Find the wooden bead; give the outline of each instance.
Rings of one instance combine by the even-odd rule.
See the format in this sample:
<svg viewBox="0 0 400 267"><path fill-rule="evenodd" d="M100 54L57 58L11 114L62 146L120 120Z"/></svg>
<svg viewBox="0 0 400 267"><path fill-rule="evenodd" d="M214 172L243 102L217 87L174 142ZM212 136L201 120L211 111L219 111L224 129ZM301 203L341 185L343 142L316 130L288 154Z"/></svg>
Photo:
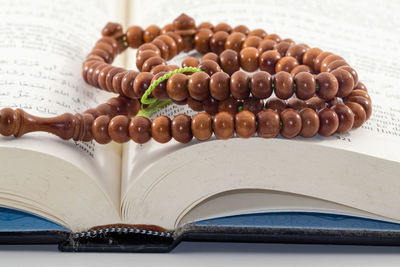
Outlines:
<svg viewBox="0 0 400 267"><path fill-rule="evenodd" d="M112 140L118 143L124 143L130 140L129 132L128 131L130 120L127 116L122 115L118 115L111 119L111 120L108 126L108 133Z"/></svg>
<svg viewBox="0 0 400 267"><path fill-rule="evenodd" d="M174 39L167 35L164 34L159 36L154 40L160 40L164 42L167 45L168 49L168 55L167 60L169 60L176 56L178 52L178 48L176 43Z"/></svg>
<svg viewBox="0 0 400 267"><path fill-rule="evenodd" d="M320 122L318 114L314 109L309 108L305 108L300 111L300 115L302 122L302 128L300 132L301 137L306 137L308 138L314 136L318 131L320 126Z"/></svg>
<svg viewBox="0 0 400 267"><path fill-rule="evenodd" d="M320 72L327 72L328 70L328 65L334 61L339 60L343 60L343 58L339 56L335 55L330 55L328 56L322 60L320 70Z"/></svg>
<svg viewBox="0 0 400 267"><path fill-rule="evenodd" d="M307 106L308 107L314 109L316 111L318 111L326 107L326 105L325 100L320 98L321 97L315 96L305 101Z"/></svg>
<svg viewBox="0 0 400 267"><path fill-rule="evenodd" d="M203 70L210 76L212 76L214 73L221 72L221 69L219 65L215 61L211 60L203 60L198 66L198 68Z"/></svg>
<svg viewBox="0 0 400 267"><path fill-rule="evenodd" d="M190 76L188 83L188 90L190 95L193 99L198 101L202 101L206 100L209 96L209 86L208 88L210 77L207 73L203 72L197 72Z"/></svg>
<svg viewBox="0 0 400 267"><path fill-rule="evenodd" d="M186 99L189 95L187 87L188 87L188 76L185 75L181 73L178 73L173 75L168 79L166 89L169 97L174 100L177 101L182 101Z"/></svg>
<svg viewBox="0 0 400 267"><path fill-rule="evenodd" d="M181 65L183 66L181 67L197 67L199 64L199 60L197 58L193 57L190 57L186 58L186 59L182 61Z"/></svg>
<svg viewBox="0 0 400 267"><path fill-rule="evenodd" d="M250 78L249 77L246 73L241 71L237 71L231 76L230 85L231 93L233 98L240 100L248 99L250 91L249 86L249 82Z"/></svg>
<svg viewBox="0 0 400 267"><path fill-rule="evenodd" d="M214 28L213 24L212 24L209 22L204 22L200 23L197 27L199 29L208 29L213 30Z"/></svg>
<svg viewBox="0 0 400 267"><path fill-rule="evenodd" d="M308 49L303 46L304 45L299 44L298 45L294 45L290 46L286 52L286 56L290 56L296 58L296 59L301 65L303 56Z"/></svg>
<svg viewBox="0 0 400 267"><path fill-rule="evenodd" d="M221 23L217 24L214 28L214 32L223 31L228 32L226 33L231 33L232 31L232 27L226 23Z"/></svg>
<svg viewBox="0 0 400 267"><path fill-rule="evenodd" d="M140 102L136 99L132 99L119 95L121 96L110 98L106 103L114 107L116 111L116 114L123 115L127 115L125 116L131 117L135 116L139 111L140 107ZM94 116L97 117L99 116Z"/></svg>
<svg viewBox="0 0 400 267"><path fill-rule="evenodd" d="M203 103L200 101L198 101L189 96L187 99L187 103L190 108L195 111L199 111L197 112L203 111Z"/></svg>
<svg viewBox="0 0 400 267"><path fill-rule="evenodd" d="M194 19L184 13L183 12L180 16L175 19L174 18L173 24L176 30L179 30L183 32L184 34L183 30L190 30L195 28L195 23ZM187 32L185 33L187 34L191 32L191 31Z"/></svg>
<svg viewBox="0 0 400 267"><path fill-rule="evenodd" d="M160 143L164 143L168 142L172 138L171 135L171 121L169 117L165 116L158 116L158 117L154 119L151 125L151 134L154 140L155 140Z"/></svg>
<svg viewBox="0 0 400 267"><path fill-rule="evenodd" d="M293 109L297 111L301 111L303 109L307 107L306 101L300 100L302 99L294 98L290 98L292 99L288 100L287 105L288 107Z"/></svg>
<svg viewBox="0 0 400 267"><path fill-rule="evenodd" d="M108 74L111 70L116 68L110 65L101 70L98 76L98 84L99 88L107 91L108 90L107 88L106 79Z"/></svg>
<svg viewBox="0 0 400 267"><path fill-rule="evenodd" d="M270 34L268 34L268 35L264 37L264 40L268 39L273 40L278 43L282 41L281 40L280 36L274 33Z"/></svg>
<svg viewBox="0 0 400 267"><path fill-rule="evenodd" d="M253 96L260 99L265 99L271 96L272 92L272 77L268 72L262 71L260 71L253 74L250 80L250 89Z"/></svg>
<svg viewBox="0 0 400 267"><path fill-rule="evenodd" d="M366 120L366 113L363 107L359 104L355 102L347 102L346 105L347 106L351 109L354 115L354 120L352 128L355 129L360 127Z"/></svg>
<svg viewBox="0 0 400 267"><path fill-rule="evenodd" d="M119 93L114 89L113 84L113 80L115 75L117 75L117 74L125 71L125 69L116 67L114 67L107 73L105 81L106 83L106 87L107 91L113 92L115 93Z"/></svg>
<svg viewBox="0 0 400 267"><path fill-rule="evenodd" d="M232 30L232 32L240 32L246 35L250 32L250 31L247 26L243 25L237 25L239 26L235 26Z"/></svg>
<svg viewBox="0 0 400 267"><path fill-rule="evenodd" d="M236 133L239 137L244 138L248 138L254 135L256 131L256 119L255 115L251 112L246 110L242 110L235 115L235 127Z"/></svg>
<svg viewBox="0 0 400 267"><path fill-rule="evenodd" d="M342 134L347 132L352 129L354 122L354 114L351 109L347 106L343 104L337 104L331 107L331 109L337 113L339 120L339 125L336 131L336 133Z"/></svg>
<svg viewBox="0 0 400 267"><path fill-rule="evenodd" d="M366 119L368 120L370 117L372 113L372 105L371 101L367 98L360 96L352 96L345 99L345 103L352 102L354 102L359 104L362 106L366 113Z"/></svg>
<svg viewBox="0 0 400 267"><path fill-rule="evenodd" d="M291 47L291 44L287 42L279 42L274 45L274 51L278 52L279 53L281 57L285 57L286 55L287 50Z"/></svg>
<svg viewBox="0 0 400 267"><path fill-rule="evenodd" d="M203 56L201 59L201 61L210 60L212 60L216 62L217 63L219 63L219 59L218 55L212 52L208 52L210 53L207 53L204 55Z"/></svg>
<svg viewBox="0 0 400 267"><path fill-rule="evenodd" d="M109 43L113 48L113 53L116 54L118 53L118 43L116 39L108 36L104 36L98 40L97 43L104 42Z"/></svg>
<svg viewBox="0 0 400 267"><path fill-rule="evenodd" d="M161 32L159 33L164 34L166 34L167 33L175 30L175 26L171 23L170 24L166 24L162 29L161 27Z"/></svg>
<svg viewBox="0 0 400 267"><path fill-rule="evenodd" d="M252 72L258 69L259 63L259 52L257 48L253 47L249 47L242 49L240 52L240 64L241 66L245 71Z"/></svg>
<svg viewBox="0 0 400 267"><path fill-rule="evenodd" d="M348 66L347 62L344 60L339 60L341 59L333 61L332 62L328 64L326 68L326 72L332 72L334 70L343 66Z"/></svg>
<svg viewBox="0 0 400 267"><path fill-rule="evenodd" d="M339 85L338 81L334 75L330 73L324 72L326 73L319 73L316 77L316 82L318 86L317 95L321 98L327 100L329 100L335 97L338 91Z"/></svg>
<svg viewBox="0 0 400 267"><path fill-rule="evenodd" d="M183 38L178 34L174 32L166 32L168 33L164 33L174 39L175 42L177 46L178 52L179 53L184 50L184 45Z"/></svg>
<svg viewBox="0 0 400 267"><path fill-rule="evenodd" d="M348 97L355 96L361 96L369 100L370 102L371 100L371 99L370 95L366 91L359 89L354 89L349 95Z"/></svg>
<svg viewBox="0 0 400 267"><path fill-rule="evenodd" d="M349 95L353 89L354 87L354 83L353 76L347 71L343 69L337 69L331 72L336 78L338 82L338 89L337 96L343 98Z"/></svg>
<svg viewBox="0 0 400 267"><path fill-rule="evenodd" d="M155 45L151 43L147 43L140 45L136 52L136 57L142 53L143 52L149 50L154 52L159 56L161 56L161 52L159 48Z"/></svg>
<svg viewBox="0 0 400 267"><path fill-rule="evenodd" d="M312 48L308 50L303 54L302 63L303 64L308 66L314 70L314 63L318 55L322 53L323 51L319 48Z"/></svg>
<svg viewBox="0 0 400 267"><path fill-rule="evenodd" d="M211 97L208 98L208 99L202 102L204 111L211 115L215 115L218 111L218 101Z"/></svg>
<svg viewBox="0 0 400 267"><path fill-rule="evenodd" d="M318 133L323 136L329 136L333 134L337 129L339 125L339 120L338 115L334 111L329 108L325 108L320 111L319 110L320 127Z"/></svg>
<svg viewBox="0 0 400 267"><path fill-rule="evenodd" d="M277 63L275 67L275 72L277 73L281 71L289 72L294 68L299 65L299 62L294 57L284 56L286 57L282 57Z"/></svg>
<svg viewBox="0 0 400 267"><path fill-rule="evenodd" d="M302 120L299 113L295 110L288 108L286 109L280 113L280 117L282 122L282 126L280 132L280 134L284 137L288 138L292 138L298 135L300 132L302 128Z"/></svg>
<svg viewBox="0 0 400 267"><path fill-rule="evenodd" d="M238 112L238 108L241 102L231 97L228 98L219 102L218 107L218 112L222 112L224 111L234 115Z"/></svg>
<svg viewBox="0 0 400 267"><path fill-rule="evenodd" d="M99 105L95 108L98 110L99 114L104 115L108 115L106 116L112 117L116 116L118 113L117 109L116 107L111 105L107 103L104 103Z"/></svg>
<svg viewBox="0 0 400 267"><path fill-rule="evenodd" d="M136 60L136 66L141 72L143 64L146 60L152 57L154 57L158 56L157 53L151 50L146 50L137 55Z"/></svg>
<svg viewBox="0 0 400 267"><path fill-rule="evenodd" d="M366 91L367 91L367 89L365 85L360 81L359 80L355 87L355 89L360 89Z"/></svg>
<svg viewBox="0 0 400 267"><path fill-rule="evenodd" d="M138 98L138 95L135 93L134 88L134 82L136 78L139 74L139 72L135 71L128 71L123 77L121 81L121 89L124 95L131 98Z"/></svg>
<svg viewBox="0 0 400 267"><path fill-rule="evenodd" d="M158 47L161 53L161 57L166 60L170 59L169 58L169 48L167 44L163 41L160 39L154 39L151 43Z"/></svg>
<svg viewBox="0 0 400 267"><path fill-rule="evenodd" d="M272 40L264 40L260 42L257 48L259 50L260 54L260 55L265 52L271 50L275 49L274 48L274 44L275 46L276 42Z"/></svg>
<svg viewBox="0 0 400 267"><path fill-rule="evenodd" d="M242 45L242 49L244 49L248 47L251 47L258 48L259 44L263 41L263 39L257 36L248 36L245 41L244 41Z"/></svg>
<svg viewBox="0 0 400 267"><path fill-rule="evenodd" d="M270 50L261 54L261 55L259 58L259 67L261 71L265 71L271 74L275 74L275 67L278 62L281 58L280 54L278 52L271 50Z"/></svg>
<svg viewBox="0 0 400 267"><path fill-rule="evenodd" d="M264 104L263 100L252 96L248 99L243 101L242 109L245 110L247 110L253 113L254 114L256 114L262 110L264 106Z"/></svg>
<svg viewBox="0 0 400 267"><path fill-rule="evenodd" d="M173 118L171 128L172 137L177 141L181 143L187 143L192 140L193 136L191 130L191 117L185 114L180 114L176 116Z"/></svg>
<svg viewBox="0 0 400 267"><path fill-rule="evenodd" d="M261 29L255 29L251 31L250 31L248 35L249 36L257 36L261 38L265 38L263 37L267 36L267 32L265 30Z"/></svg>
<svg viewBox="0 0 400 267"><path fill-rule="evenodd" d="M114 54L114 50L111 44L110 44L106 42L99 42L95 44L94 48L98 48L104 50L108 53L110 54ZM92 55L92 57L97 57L94 55ZM96 56L100 58L102 57Z"/></svg>
<svg viewBox="0 0 400 267"><path fill-rule="evenodd" d="M235 72L239 70L240 68L238 53L235 51L231 49L227 49L221 53L219 57L220 62L222 70L228 74L231 75Z"/></svg>
<svg viewBox="0 0 400 267"><path fill-rule="evenodd" d="M290 73L282 71L275 74L274 78L274 82L275 88L274 86L275 95L280 98L280 99L285 100L291 97L294 93L294 82L293 77Z"/></svg>
<svg viewBox="0 0 400 267"><path fill-rule="evenodd" d="M192 133L195 138L199 140L204 141L210 138L212 134L212 119L210 114L204 112L196 114L192 119L191 124Z"/></svg>
<svg viewBox="0 0 400 267"><path fill-rule="evenodd" d="M160 57L158 56L153 56L155 57L151 57L144 62L142 66L142 72L149 72L155 67L161 65L166 65L166 61Z"/></svg>
<svg viewBox="0 0 400 267"><path fill-rule="evenodd" d="M314 71L319 72L320 72L321 65L323 60L327 57L331 55L333 55L333 53L329 52L321 52L323 53L319 53L317 57L315 58L314 63Z"/></svg>
<svg viewBox="0 0 400 267"><path fill-rule="evenodd" d="M234 116L230 113L225 111L221 111L216 114L213 119L213 124L214 132L215 136L219 139L227 139L231 138L234 134L235 125L234 124Z"/></svg>
<svg viewBox="0 0 400 267"><path fill-rule="evenodd" d="M150 133L151 125L151 121L147 118L142 116L138 116L131 119L128 130L130 138L134 141L139 144L141 144L145 143L150 140L151 136L151 131Z"/></svg>
<svg viewBox="0 0 400 267"><path fill-rule="evenodd" d="M314 77L312 74L305 72L300 72L302 73L298 73L295 77L294 80L296 84L296 95L299 99L304 100L305 100L309 99L315 95L316 89L316 82Z"/></svg>
<svg viewBox="0 0 400 267"><path fill-rule="evenodd" d="M311 68L306 65L299 65L297 66L290 71L290 74L294 76L296 76L298 73L303 72L311 73L312 75L312 71Z"/></svg>
<svg viewBox="0 0 400 267"><path fill-rule="evenodd" d="M102 36L107 36L116 38L120 37L123 33L122 25L118 23L110 22L108 22L104 27L101 32L102 34Z"/></svg>
<svg viewBox="0 0 400 267"><path fill-rule="evenodd" d="M143 39L145 43L148 43L152 41L159 35L161 30L158 26L154 25L150 25L150 26L146 28L143 34Z"/></svg>
<svg viewBox="0 0 400 267"><path fill-rule="evenodd" d="M352 76L354 81L355 87L356 88L357 88L359 80L358 82L358 75L356 71L351 67L347 65L342 65L344 66L340 66L339 69L343 69L349 72Z"/></svg>
<svg viewBox="0 0 400 267"><path fill-rule="evenodd" d="M169 99L169 95L167 93L167 81L164 81L155 86L151 93L151 95L159 100L165 100ZM151 84L161 77L167 73L165 72L160 72L153 76L153 77L150 83Z"/></svg>
<svg viewBox="0 0 400 267"><path fill-rule="evenodd" d="M88 73L88 78L87 76L88 82L88 83L95 87L98 87L98 77L103 68L105 68L109 66L110 65L106 63L102 63L98 65L97 65L93 71Z"/></svg>
<svg viewBox="0 0 400 267"><path fill-rule="evenodd" d="M287 106L285 101L275 97L273 98L268 99L265 105L265 108L274 110L280 114L286 107Z"/></svg>
<svg viewBox="0 0 400 267"><path fill-rule="evenodd" d="M132 26L128 28L126 34L126 40L130 48L137 48L144 43L143 36L143 29L139 26Z"/></svg>
<svg viewBox="0 0 400 267"><path fill-rule="evenodd" d="M142 97L144 93L148 88L149 87L154 76L154 75L149 72L140 72L136 77L133 83L133 88L135 93L138 97Z"/></svg>
<svg viewBox="0 0 400 267"><path fill-rule="evenodd" d="M97 143L102 144L106 144L110 142L111 141L111 137L109 135L108 130L108 126L110 122L110 117L105 115L101 115L94 120L92 127L92 133L93 137Z"/></svg>
<svg viewBox="0 0 400 267"><path fill-rule="evenodd" d="M210 40L213 35L213 32L209 29L200 29L196 34L194 38L195 48L199 53L204 54L210 52Z"/></svg>
<svg viewBox="0 0 400 267"><path fill-rule="evenodd" d="M270 109L265 109L256 114L256 118L258 123L257 130L257 135L263 138L271 138L275 137L279 134L281 126L280 125L280 118L279 113L274 110Z"/></svg>
<svg viewBox="0 0 400 267"><path fill-rule="evenodd" d="M0 111L0 134L5 136L9 136L15 134L17 134L19 126L18 125L18 115L13 109L9 108L5 108L1 110Z"/></svg>
<svg viewBox="0 0 400 267"><path fill-rule="evenodd" d="M209 84L209 88L211 96L217 100L221 100L220 101L224 100L228 98L230 94L230 78L228 74L224 72L217 72L211 76Z"/></svg>
<svg viewBox="0 0 400 267"><path fill-rule="evenodd" d="M218 55L225 50L225 43L229 35L227 32L223 31L219 31L215 33L214 33L210 40L210 50Z"/></svg>
<svg viewBox="0 0 400 267"><path fill-rule="evenodd" d="M125 69L125 71L115 74L112 80L112 87L114 92L121 95L125 95L122 90L122 81L124 77L129 71L126 71ZM133 91L133 79L132 81L132 93Z"/></svg>
<svg viewBox="0 0 400 267"><path fill-rule="evenodd" d="M233 50L239 54L242 48L242 46L244 42L246 39L246 35L240 32L234 32L228 36L224 45L225 49L229 49Z"/></svg>
<svg viewBox="0 0 400 267"><path fill-rule="evenodd" d="M154 75L160 72L170 72L171 70L170 66L166 65L159 65L154 67L150 70L150 74L151 73Z"/></svg>

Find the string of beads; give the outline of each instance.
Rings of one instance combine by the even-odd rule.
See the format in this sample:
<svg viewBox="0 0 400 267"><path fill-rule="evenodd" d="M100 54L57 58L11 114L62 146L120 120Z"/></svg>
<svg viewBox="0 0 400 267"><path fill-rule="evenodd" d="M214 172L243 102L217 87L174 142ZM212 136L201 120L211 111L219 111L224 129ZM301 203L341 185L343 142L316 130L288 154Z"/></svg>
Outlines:
<svg viewBox="0 0 400 267"><path fill-rule="evenodd" d="M296 136L311 137L317 134L328 136L334 133L345 133L352 129L360 127L372 114L371 99L364 84L358 80L357 72L340 56L301 44L297 44L291 39L282 39L276 34L268 34L262 29L249 30L246 26L240 25L233 28L227 24L221 23L215 26L207 22L196 25L194 20L183 13L171 23L162 28L152 25L144 30L138 26L130 26L124 34L121 24L109 23L102 29L102 36L87 57L82 66L82 77L90 85L119 95L100 105L81 114L66 114L53 118L41 118L30 115L20 109L14 110L7 108L0 111L0 134L18 136L35 131L47 131L65 139L86 141L95 140L103 145L111 141L122 143L131 140L141 144L153 138L160 143L165 143L173 138L185 144L194 138L207 141L213 134L220 139L227 139L236 135L245 139L256 135L265 138L272 138L279 134L289 139ZM166 116L159 116L152 121L142 116L136 116L141 105L169 99L179 105L187 105L198 113L192 118L182 113L172 119ZM128 47L136 49L136 64L138 71L111 66L113 59ZM183 51L188 52L194 49L203 55L200 60L194 57L188 57L182 63L182 69L175 65L169 65L168 61Z"/></svg>

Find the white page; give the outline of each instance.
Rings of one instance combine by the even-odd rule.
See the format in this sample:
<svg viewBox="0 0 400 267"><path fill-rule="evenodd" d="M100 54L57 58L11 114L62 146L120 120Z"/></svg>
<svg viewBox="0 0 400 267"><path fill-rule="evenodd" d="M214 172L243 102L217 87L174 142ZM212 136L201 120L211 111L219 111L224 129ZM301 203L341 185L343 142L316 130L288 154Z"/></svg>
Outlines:
<svg viewBox="0 0 400 267"><path fill-rule="evenodd" d="M2 23L0 29L0 107L21 108L32 114L40 116L55 116L66 112L77 113L96 106L106 101L112 95L94 88L86 84L81 77L81 67L83 61L101 35L100 31L107 22L116 18L123 22L125 13L123 9L123 1L81 1L77 0L63 1L24 1L2 0L0 14ZM42 152L58 157L70 162L82 170L97 182L116 207L119 207L120 193L121 146L114 143L105 146L99 145L94 142L87 143L70 141L66 142L54 136L44 133L33 133L17 139L13 137L0 137L0 148L13 147Z"/></svg>

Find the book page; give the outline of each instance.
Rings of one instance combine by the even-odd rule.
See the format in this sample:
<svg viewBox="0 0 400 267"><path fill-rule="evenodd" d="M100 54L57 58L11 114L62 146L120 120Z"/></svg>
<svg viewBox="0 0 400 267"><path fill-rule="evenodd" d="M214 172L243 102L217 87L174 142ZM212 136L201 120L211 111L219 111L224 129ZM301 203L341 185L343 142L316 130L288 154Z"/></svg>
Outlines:
<svg viewBox="0 0 400 267"><path fill-rule="evenodd" d="M22 0L14 1L2 0L0 14L2 21L0 28L0 108L10 107L14 109L21 108L32 114L45 117L59 115L66 112L77 113L96 106L104 102L113 95L94 88L86 84L81 77L82 62L100 37L102 27L109 21L125 22L124 1L81 1L77 0L63 1L28 1ZM99 145L94 142L89 143L70 141L64 141L52 135L45 133L32 133L17 139L13 137L0 137L0 149L10 147L36 151L52 155L71 163L91 177L95 179L115 207L119 207L120 195L121 146L114 143L107 145ZM122 65L120 57L118 64Z"/></svg>

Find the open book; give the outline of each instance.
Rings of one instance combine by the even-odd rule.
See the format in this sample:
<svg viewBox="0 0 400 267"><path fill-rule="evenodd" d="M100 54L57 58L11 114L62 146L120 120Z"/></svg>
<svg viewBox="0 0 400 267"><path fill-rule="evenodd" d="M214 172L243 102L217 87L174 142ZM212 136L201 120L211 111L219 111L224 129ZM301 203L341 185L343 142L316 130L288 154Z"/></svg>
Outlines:
<svg viewBox="0 0 400 267"><path fill-rule="evenodd" d="M189 14L199 23L205 21L214 23L226 22L232 25L244 24L251 28L263 28L269 33L275 32L283 37L336 53L344 57L358 72L360 79L367 87L373 101L373 115L362 127L347 134L328 137L296 138L290 140L282 138L266 139L255 137L248 139L233 138L225 141L212 138L206 142L193 141L184 145L172 141L167 144L160 144L153 141L140 146L134 143L100 145L94 142L86 143L60 140L56 137L42 133L29 134L19 139L11 137L0 137L0 205L32 213L57 223L74 232L84 231L96 226L115 224L152 224L171 231L191 222L233 215L267 212L292 211L350 215L393 222L400 222L400 101L400 80L398 23L391 11L400 8L399 3L384 3L395 7L373 6L388 16L368 17L369 4L364 4L365 11L336 19L341 10L339 4L327 3L311 16L307 13L310 6L318 4L310 2L305 6L294 1L282 7L261 2L249 2L244 9L242 2L218 2L205 0L200 2L170 0L167 5L152 6L151 1L68 1L68 5L55 1L11 1L4 1L0 12L4 27L0 32L0 107L22 108L35 115L52 116L66 112L80 112L104 102L113 95L88 86L81 78L81 64L100 34L101 27L109 21L119 22L126 26L139 25L144 28L152 24L162 26L170 22L182 12ZM117 58L115 64L134 69L134 49L129 50ZM187 107L171 105L159 111L171 117L182 112L193 114ZM176 60L177 64L186 55L180 55Z"/></svg>

